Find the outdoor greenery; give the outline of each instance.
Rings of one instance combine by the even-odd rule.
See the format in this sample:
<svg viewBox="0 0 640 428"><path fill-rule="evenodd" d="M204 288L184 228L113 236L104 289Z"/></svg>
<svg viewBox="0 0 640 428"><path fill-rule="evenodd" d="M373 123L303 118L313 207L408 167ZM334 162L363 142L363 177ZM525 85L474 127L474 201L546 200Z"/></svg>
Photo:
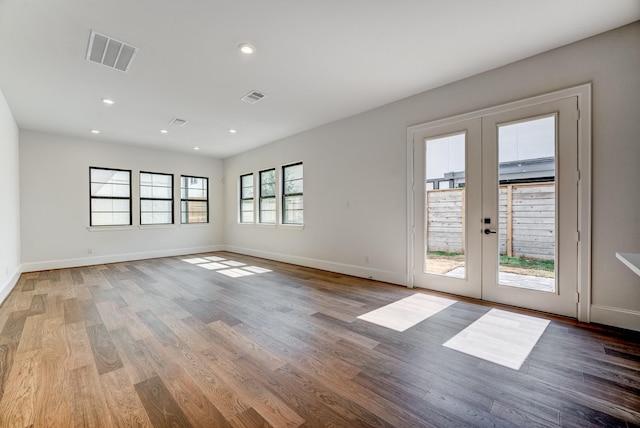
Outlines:
<svg viewBox="0 0 640 428"><path fill-rule="evenodd" d="M533 259L518 257L508 257L504 255L500 255L500 264L504 266L510 266L519 267L527 269L533 269L554 272L555 267L554 264L554 260L545 260Z"/></svg>
<svg viewBox="0 0 640 428"><path fill-rule="evenodd" d="M524 269L530 269L550 272L554 272L555 268L553 260L542 260L520 257L508 257L505 255L500 255L500 265L503 266L516 267ZM464 255L464 253L439 251L428 251L426 255L430 258L457 258Z"/></svg>
<svg viewBox="0 0 640 428"><path fill-rule="evenodd" d="M427 254L429 256L447 257L451 257L463 255L464 253L453 252L437 251L428 251Z"/></svg>

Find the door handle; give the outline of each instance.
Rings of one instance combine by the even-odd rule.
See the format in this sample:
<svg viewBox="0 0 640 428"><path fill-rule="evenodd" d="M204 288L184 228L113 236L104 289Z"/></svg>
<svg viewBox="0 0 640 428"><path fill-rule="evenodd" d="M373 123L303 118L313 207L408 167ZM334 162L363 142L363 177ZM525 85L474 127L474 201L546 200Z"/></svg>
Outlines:
<svg viewBox="0 0 640 428"><path fill-rule="evenodd" d="M483 230L484 234L488 235L489 234L496 234L497 232L497 231L489 229L490 228L487 228Z"/></svg>

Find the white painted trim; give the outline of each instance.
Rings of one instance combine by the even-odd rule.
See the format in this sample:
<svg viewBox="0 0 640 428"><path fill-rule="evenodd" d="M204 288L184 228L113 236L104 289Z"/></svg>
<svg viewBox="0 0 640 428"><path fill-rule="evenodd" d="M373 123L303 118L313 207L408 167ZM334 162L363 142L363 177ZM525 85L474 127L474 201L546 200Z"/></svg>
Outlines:
<svg viewBox="0 0 640 428"><path fill-rule="evenodd" d="M363 278L405 286L406 274L400 273L346 264L323 260L277 253L227 245L223 250L246 255L297 265Z"/></svg>
<svg viewBox="0 0 640 428"><path fill-rule="evenodd" d="M99 256L80 258L56 260L26 263L22 263L22 272L31 272L44 270L68 268L113 263L130 261L148 259L186 255L207 252L223 251L223 245L213 245L211 246L186 248L121 254Z"/></svg>
<svg viewBox="0 0 640 428"><path fill-rule="evenodd" d="M18 282L21 275L23 271L22 266L18 266L14 273L10 276L8 280L0 289L0 306L11 292Z"/></svg>
<svg viewBox="0 0 640 428"><path fill-rule="evenodd" d="M592 305L590 310L591 322L606 325L623 328L640 332L640 312L612 307L597 305Z"/></svg>
<svg viewBox="0 0 640 428"><path fill-rule="evenodd" d="M578 193L578 227L581 237L578 246L578 291L581 297L577 307L578 320L590 323L591 295L591 227L592 181L591 177L592 165L592 137L591 133L592 125L592 83L586 83L577 86L484 109L414 125L407 128L407 261L406 284L413 286L413 278L415 249L413 232L414 222L413 214L414 210L413 172L414 158L413 151L414 137L417 133L437 127L480 118L487 116L519 109L572 97L577 97L580 116L578 127L578 149L579 153L578 166L581 172L581 177Z"/></svg>
<svg viewBox="0 0 640 428"><path fill-rule="evenodd" d="M415 202L414 181L415 176L414 171L414 132L410 127L407 130L407 179L407 208L406 213L407 217L406 264L406 283L408 288L414 288L414 276L415 236L415 223L414 206Z"/></svg>
<svg viewBox="0 0 640 428"><path fill-rule="evenodd" d="M591 241L592 229L592 137L591 133L592 127L592 84L588 83L571 89L578 98L578 107L580 114L578 125L578 166L581 175L578 190L578 229L580 233L580 240L578 244L578 269L577 273L578 291L581 297L577 307L578 313L578 320L584 322L591 322L591 287L592 245Z"/></svg>
<svg viewBox="0 0 640 428"><path fill-rule="evenodd" d="M87 226L87 230L90 232L103 232L120 231L133 230L134 226L130 225L128 226Z"/></svg>

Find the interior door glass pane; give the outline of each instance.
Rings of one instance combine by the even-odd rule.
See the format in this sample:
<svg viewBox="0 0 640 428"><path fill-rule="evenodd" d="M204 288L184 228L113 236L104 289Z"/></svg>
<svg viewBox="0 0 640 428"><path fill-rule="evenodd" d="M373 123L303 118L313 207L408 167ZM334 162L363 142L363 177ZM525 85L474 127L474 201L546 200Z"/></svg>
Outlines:
<svg viewBox="0 0 640 428"><path fill-rule="evenodd" d="M437 274L461 278L466 278L465 263L466 259L465 252L465 150L466 133L461 133L453 135L425 140L426 169L425 196L425 258L424 269L425 273Z"/></svg>
<svg viewBox="0 0 640 428"><path fill-rule="evenodd" d="M498 126L499 174L499 220L498 225L499 253L499 284L508 286L554 292L556 288L555 279L556 251L556 182L555 177L556 129L556 115Z"/></svg>

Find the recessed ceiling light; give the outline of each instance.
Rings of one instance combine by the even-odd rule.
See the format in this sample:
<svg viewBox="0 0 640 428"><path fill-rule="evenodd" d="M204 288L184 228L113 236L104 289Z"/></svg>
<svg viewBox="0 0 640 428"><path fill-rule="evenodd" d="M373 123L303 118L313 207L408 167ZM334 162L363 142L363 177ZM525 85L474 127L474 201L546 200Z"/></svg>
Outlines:
<svg viewBox="0 0 640 428"><path fill-rule="evenodd" d="M160 133L167 134L168 132L169 131L165 129L161 129L160 132Z"/></svg>
<svg viewBox="0 0 640 428"><path fill-rule="evenodd" d="M101 132L98 130L94 129L93 128L90 132L94 134L98 134Z"/></svg>
<svg viewBox="0 0 640 428"><path fill-rule="evenodd" d="M233 134L237 133L237 130L235 129L229 129L229 132Z"/></svg>
<svg viewBox="0 0 640 428"><path fill-rule="evenodd" d="M196 146L197 147L193 147L193 150L197 150L195 151L200 150L200 148Z"/></svg>
<svg viewBox="0 0 640 428"><path fill-rule="evenodd" d="M115 104L115 101L111 99L106 98L102 98L102 101L104 104L111 105Z"/></svg>
<svg viewBox="0 0 640 428"><path fill-rule="evenodd" d="M255 47L252 45L247 43L243 43L239 45L238 48L242 53L249 55L254 53L255 51Z"/></svg>

